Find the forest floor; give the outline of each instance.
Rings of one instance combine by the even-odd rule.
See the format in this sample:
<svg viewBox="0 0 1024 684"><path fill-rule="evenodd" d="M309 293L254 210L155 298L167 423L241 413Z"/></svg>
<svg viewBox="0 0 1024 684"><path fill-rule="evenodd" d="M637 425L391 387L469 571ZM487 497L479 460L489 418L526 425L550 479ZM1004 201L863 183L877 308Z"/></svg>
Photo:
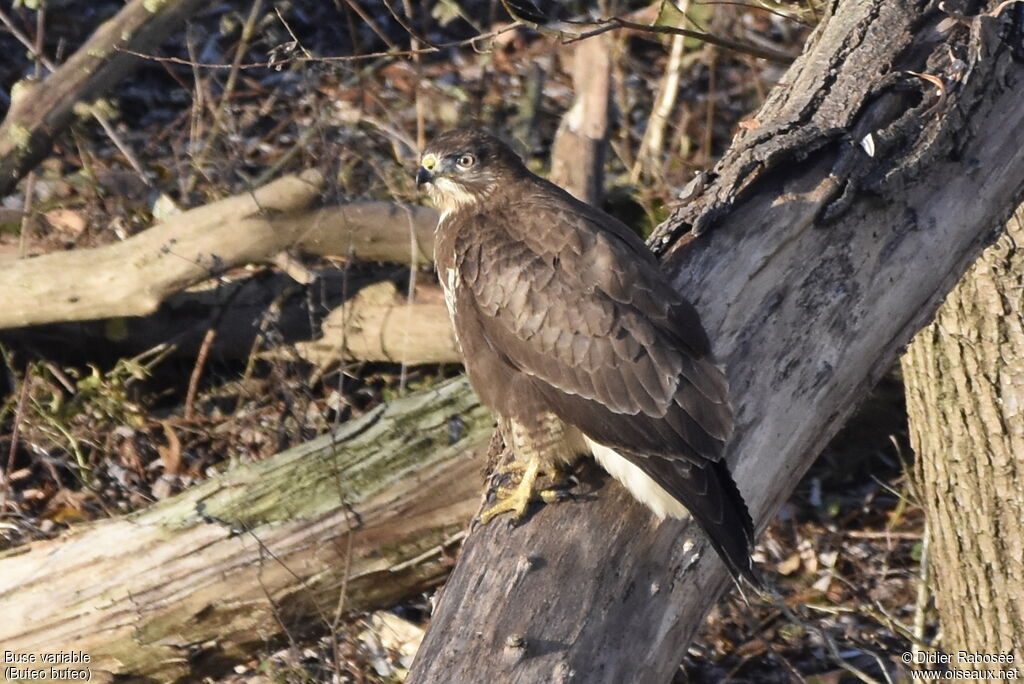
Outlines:
<svg viewBox="0 0 1024 684"><path fill-rule="evenodd" d="M365 199L420 203L412 177L417 146L434 132L472 120L517 139L531 166L543 173L555 129L574 97L565 55L572 46L523 28L498 34L489 51L471 43L408 57L410 36L378 2L358 16L355 3L265 3L249 41L239 40L253 4L235 1L211 4L159 52L182 61L149 60L106 101L119 143L88 118L77 121L35 173L29 198L26 181L0 204L0 260L108 244L142 231L157 218L249 189L281 174L317 167L331 180L325 203ZM208 359L191 400L188 395L196 357L129 354L105 340L68 342L68 329L59 325L0 332L0 466L0 550L56 535L67 526L140 509L238 463L257 461L316 436L388 399L458 373L459 368L349 363L311 380L310 365L288 354ZM828 682L900 679L900 655L937 629L929 597L917 589L924 522L913 492L901 380L895 372L887 376L813 466L760 540L756 558L789 609L747 604L733 591L715 608L681 663L676 682ZM638 154L665 71L671 37L621 34L615 53L614 126L609 157L606 208L645 235L657 224L696 171L709 169L781 74L780 66L687 40L677 70L681 85L662 146L641 158ZM341 629L295 634L209 682L285 681L390 682L400 680L412 644L429 619L429 596L420 596L381 614L352 616ZM811 5L799 2L771 12L741 5L692 5L693 24L720 33L764 36L796 53L814 21ZM498 3L437 1L414 17L421 33L435 43L463 41L507 22ZM69 54L120 2L49 1L41 44L51 57ZM36 69L25 47L0 26L0 52L16 57L0 63L3 92ZM411 276L406 267L321 260L306 265L383 273L403 287ZM284 333L269 319L263 327L261 350L288 349ZM20 7L9 18L27 35L36 37L37 12ZM229 90L227 68L237 56L245 66ZM622 11L644 12L641 3L626 4Z"/></svg>

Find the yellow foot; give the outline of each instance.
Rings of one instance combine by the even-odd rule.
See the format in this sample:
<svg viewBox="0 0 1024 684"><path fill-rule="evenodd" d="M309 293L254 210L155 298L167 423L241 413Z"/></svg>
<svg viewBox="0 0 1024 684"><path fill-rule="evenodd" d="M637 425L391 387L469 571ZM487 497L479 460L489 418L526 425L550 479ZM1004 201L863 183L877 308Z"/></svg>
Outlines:
<svg viewBox="0 0 1024 684"><path fill-rule="evenodd" d="M539 500L545 503L552 503L563 500L569 496L566 491L572 482L556 467L551 475L553 481L551 486L543 489L536 489L536 481L541 473L539 461L535 458L524 463L517 460L507 464L499 470L504 474L520 473L518 484L513 488L499 487L495 493L498 502L480 514L480 524L486 524L498 515L508 512L513 513L512 520L517 521L524 517L531 501Z"/></svg>
<svg viewBox="0 0 1024 684"><path fill-rule="evenodd" d="M498 502L481 513L480 518L481 524L486 524L499 514L507 512L513 513L513 520L519 520L524 516L533 497L534 485L539 473L539 462L534 458L524 465L516 461L502 470L523 470L519 484L514 488L510 490L499 488L496 494Z"/></svg>

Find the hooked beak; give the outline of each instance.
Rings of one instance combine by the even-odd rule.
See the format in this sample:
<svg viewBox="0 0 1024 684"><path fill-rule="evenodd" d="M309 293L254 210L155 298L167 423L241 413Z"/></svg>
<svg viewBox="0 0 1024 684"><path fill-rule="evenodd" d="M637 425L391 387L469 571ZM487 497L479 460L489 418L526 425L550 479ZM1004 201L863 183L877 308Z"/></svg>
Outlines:
<svg viewBox="0 0 1024 684"><path fill-rule="evenodd" d="M417 187L419 187L426 183L432 183L434 176L432 172L426 168L420 166L417 171L415 179Z"/></svg>

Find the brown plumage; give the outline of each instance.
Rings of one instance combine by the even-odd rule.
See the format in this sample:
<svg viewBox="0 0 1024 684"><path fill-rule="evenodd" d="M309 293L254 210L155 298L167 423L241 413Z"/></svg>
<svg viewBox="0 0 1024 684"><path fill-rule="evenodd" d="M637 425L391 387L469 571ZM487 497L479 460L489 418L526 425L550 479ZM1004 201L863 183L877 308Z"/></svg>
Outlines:
<svg viewBox="0 0 1024 684"><path fill-rule="evenodd" d="M504 421L506 437L519 458L539 458L543 467L568 460L588 444L600 463L660 516L684 517L683 504L700 524L733 574L759 583L749 558L754 535L747 508L721 456L733 428L726 378L709 357L709 344L695 310L668 283L652 253L627 226L528 171L519 158L495 136L466 129L446 132L427 145L416 180L426 187L442 213L437 230L435 260L471 381L481 398Z"/></svg>

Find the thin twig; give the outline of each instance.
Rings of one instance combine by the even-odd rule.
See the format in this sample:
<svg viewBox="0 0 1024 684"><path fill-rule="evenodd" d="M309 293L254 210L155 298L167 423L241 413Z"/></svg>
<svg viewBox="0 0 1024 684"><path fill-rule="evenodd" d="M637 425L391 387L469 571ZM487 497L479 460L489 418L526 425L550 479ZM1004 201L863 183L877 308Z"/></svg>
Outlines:
<svg viewBox="0 0 1024 684"><path fill-rule="evenodd" d="M422 95L422 63L420 54L414 54L412 58L416 75L414 90L414 97L417 129L416 144L416 153L421 152L425 146L425 104ZM411 23L413 19L413 8L411 0L403 0L404 9ZM410 48L417 51L420 47L420 43L414 35L410 37Z"/></svg>
<svg viewBox="0 0 1024 684"><path fill-rule="evenodd" d="M29 239L33 232L34 222L33 207L35 190L36 172L33 170L27 174L26 179L24 196L23 215L20 225L19 239L18 244L18 258L23 259L27 257L28 253L28 249Z"/></svg>
<svg viewBox="0 0 1024 684"><path fill-rule="evenodd" d="M361 6L356 0L345 0L349 7L358 14L360 18L390 49L394 50L398 48L381 29L373 19Z"/></svg>
<svg viewBox="0 0 1024 684"><path fill-rule="evenodd" d="M563 37L563 43L571 43L586 39L612 30L625 29L648 33L676 35L698 39L703 42L737 52L785 64L792 62L796 56L782 51L758 46L747 42L735 40L700 31L671 26L641 24L617 17L611 17L588 24L594 28L566 38L566 31L558 31Z"/></svg>
<svg viewBox="0 0 1024 684"><path fill-rule="evenodd" d="M703 140L701 144L702 154L702 163L710 165L713 157L714 124L716 119L717 77L717 68L718 64L717 51L712 45L704 50L707 56L706 65L708 72L708 81Z"/></svg>
<svg viewBox="0 0 1024 684"><path fill-rule="evenodd" d="M766 651L777 660L781 662L789 673L792 681L806 684L806 680L791 662L775 648L771 641L765 634L762 625L757 624L751 613L750 603L741 604L738 611L746 625L749 634L753 634L758 641L763 645ZM748 660L745 659L728 673L726 680L731 680L745 665Z"/></svg>
<svg viewBox="0 0 1024 684"><path fill-rule="evenodd" d="M772 603L793 623L808 631L815 633L821 638L837 665L850 673L866 684L882 684L878 680L872 677L862 670L843 658L835 641L823 628L816 624L807 621L798 616L781 598L777 597ZM817 610L823 610L822 606L808 604L807 607ZM888 680L888 674L883 670Z"/></svg>
<svg viewBox="0 0 1024 684"><path fill-rule="evenodd" d="M193 92L192 105L190 109L191 115L189 123L188 149L190 153L195 152L200 142L201 133L202 115L205 108L205 99L202 78L198 66L193 65L191 68L193 80ZM181 181L181 197L187 197L197 182L196 173L203 174L203 169L192 162L192 172L188 178ZM185 46L191 59L195 60L195 47L190 30L186 32Z"/></svg>
<svg viewBox="0 0 1024 684"><path fill-rule="evenodd" d="M36 171L33 169L27 174L25 188L24 207L24 214L20 226L18 252L18 258L23 259L27 256L29 240L33 232L35 221L33 213L33 206L35 189ZM35 55L34 72L34 79L37 84L42 79L42 71L43 37L45 30L45 4L37 9L37 17L35 41L32 45L28 45L30 52ZM4 14L0 18L16 37L18 35ZM26 44L28 39L24 37Z"/></svg>
<svg viewBox="0 0 1024 684"><path fill-rule="evenodd" d="M516 22L487 33L477 35L471 38L447 43L439 43L432 47L422 48L415 50L402 50L395 48L387 51L345 56L295 57L272 61L241 64L238 68L242 70L265 68L275 68L282 65L296 63L325 63L359 61L373 59L404 57L416 54L429 54L445 49L471 46L475 48L479 42L489 40L522 27L522 23ZM192 60L175 57L162 56L134 51L126 48L117 48L120 52L160 63L174 64L204 69L230 69L233 65L224 63L202 63Z"/></svg>
<svg viewBox="0 0 1024 684"><path fill-rule="evenodd" d="M10 476L14 469L21 423L32 377L32 365L27 365L20 390L13 420L13 425L7 462L2 480L0 494L0 512L4 512L10 488Z"/></svg>
<svg viewBox="0 0 1024 684"><path fill-rule="evenodd" d="M640 149L630 174L631 183L638 183L645 169L652 178L656 172L661 172L661 159L664 143L664 134L668 119L677 101L683 66L683 57L685 50L685 36L673 36L668 62L665 68L662 82L649 118L648 124L640 144ZM689 0L683 0L683 6L672 4L682 15L681 19L685 22Z"/></svg>
<svg viewBox="0 0 1024 684"><path fill-rule="evenodd" d="M352 511L350 507L346 505L343 506L348 526L346 541L344 572L333 617L329 626L334 634L339 629L341 620L344 614L348 591L348 587L351 573L351 568L352 552L354 541L354 533L359 522L351 520Z"/></svg>
<svg viewBox="0 0 1024 684"><path fill-rule="evenodd" d="M399 12L394 8L389 0L383 0L384 5L396 20L402 27L415 41L431 47L436 48L437 46L415 29L409 21Z"/></svg>
<svg viewBox="0 0 1024 684"><path fill-rule="evenodd" d="M406 213L409 231L410 260L409 273L409 278L406 296L406 308L411 311L414 305L416 285L416 276L418 268L417 259L420 249L411 212L408 207L404 207ZM409 340L410 330L407 328L403 330L404 335L403 356L401 360L399 391L400 395L404 393L407 380L408 365L405 358L410 349Z"/></svg>
<svg viewBox="0 0 1024 684"><path fill-rule="evenodd" d="M761 4L749 3L732 0L692 0L693 3L699 5L729 5L741 7L756 11L762 11L793 22L798 25L808 28L812 28L813 24L804 21L793 14L770 8ZM676 5L677 0L672 0L672 4Z"/></svg>
<svg viewBox="0 0 1024 684"><path fill-rule="evenodd" d="M926 515L921 543L919 570L913 625L913 639L912 644L913 662L920 662L917 657L921 650L920 644L924 644L924 637L929 598L930 562L929 554L930 548L930 538L928 522Z"/></svg>
<svg viewBox="0 0 1024 684"><path fill-rule="evenodd" d="M351 564L355 527L348 518L351 514L349 507L345 505L346 521L349 525L346 541L344 572L341 585L338 592L338 598L332 622L330 626L332 642L332 661L336 676L336 681L343 681L341 677L341 654L337 637L340 627L347 599L349 582L351 574Z"/></svg>
<svg viewBox="0 0 1024 684"><path fill-rule="evenodd" d="M194 413L194 403L202 373L204 367L211 347L216 335L216 329L211 326L206 332L202 341L192 373L189 382L184 407L184 416L185 420L192 420Z"/></svg>
<svg viewBox="0 0 1024 684"><path fill-rule="evenodd" d="M113 126L102 112L96 107L91 107L90 112L119 151L120 151L142 182L148 187L152 187L152 183L145 173L140 163L135 156L132 151L116 132Z"/></svg>
<svg viewBox="0 0 1024 684"><path fill-rule="evenodd" d="M312 58L313 56L311 52L303 46L301 42L288 23L282 14L279 8L275 6L274 11L278 19L288 32L293 42L303 53L307 57Z"/></svg>

